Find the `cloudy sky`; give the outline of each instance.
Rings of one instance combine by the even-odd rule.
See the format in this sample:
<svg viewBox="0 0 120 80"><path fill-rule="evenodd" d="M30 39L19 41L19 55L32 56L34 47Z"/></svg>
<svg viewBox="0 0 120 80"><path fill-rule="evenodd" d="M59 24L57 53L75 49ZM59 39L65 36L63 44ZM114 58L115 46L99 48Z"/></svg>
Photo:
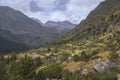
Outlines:
<svg viewBox="0 0 120 80"><path fill-rule="evenodd" d="M29 17L33 17L39 19L44 23L49 20L54 21L61 21L68 20L74 23L79 23L82 19L86 18L86 17L90 11L94 9L101 1L105 1L103 0L0 0L0 6L8 6L21 11L25 14L29 16Z"/></svg>

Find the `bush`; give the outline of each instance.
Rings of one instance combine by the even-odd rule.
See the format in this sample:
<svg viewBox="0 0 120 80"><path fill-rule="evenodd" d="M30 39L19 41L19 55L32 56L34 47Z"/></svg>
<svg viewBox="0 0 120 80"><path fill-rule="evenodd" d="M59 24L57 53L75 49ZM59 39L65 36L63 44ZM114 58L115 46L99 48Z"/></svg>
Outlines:
<svg viewBox="0 0 120 80"><path fill-rule="evenodd" d="M112 71L113 72L108 72L100 74L97 74L93 76L93 75L85 77L82 76L82 74L81 76L79 72L76 72L72 73L68 71L67 71L64 76L64 80L117 80L117 77L116 72Z"/></svg>
<svg viewBox="0 0 120 80"><path fill-rule="evenodd" d="M92 78L89 78L89 80L117 80L117 76L116 73L112 72L108 72L100 74L90 77Z"/></svg>
<svg viewBox="0 0 120 80"><path fill-rule="evenodd" d="M50 78L55 78L62 77L63 64L59 63L55 63L50 65L49 65L41 70L40 71L38 74L38 77L43 79L43 80L47 78L52 79Z"/></svg>
<svg viewBox="0 0 120 80"><path fill-rule="evenodd" d="M91 55L87 55L85 51L82 51L81 53L80 60L85 60L85 61L90 59L91 57Z"/></svg>
<svg viewBox="0 0 120 80"><path fill-rule="evenodd" d="M63 53L62 56L61 60L62 62L67 60L69 56L69 54L65 53Z"/></svg>
<svg viewBox="0 0 120 80"><path fill-rule="evenodd" d="M92 56L89 54L88 56L85 51L83 51L80 53L80 57L79 55L75 55L71 58L76 62L81 61L88 61Z"/></svg>
<svg viewBox="0 0 120 80"><path fill-rule="evenodd" d="M39 60L39 58L33 59L29 57L25 56L25 58L22 58L20 61L12 63L12 64L10 68L10 74L11 80L20 80L18 79L23 80L32 80L35 76L35 71L37 67L41 65L41 62L37 61Z"/></svg>
<svg viewBox="0 0 120 80"><path fill-rule="evenodd" d="M75 55L72 57L73 61L78 62L80 60L80 56L76 55Z"/></svg>
<svg viewBox="0 0 120 80"><path fill-rule="evenodd" d="M64 76L64 78L63 76L64 80L83 80L83 79L79 72L76 72L72 73L68 71L67 71Z"/></svg>
<svg viewBox="0 0 120 80"><path fill-rule="evenodd" d="M51 48L48 48L47 50L48 54L51 50Z"/></svg>
<svg viewBox="0 0 120 80"><path fill-rule="evenodd" d="M8 80L6 79L7 75L6 72L6 66L5 68L6 65L4 61L0 59L0 80Z"/></svg>

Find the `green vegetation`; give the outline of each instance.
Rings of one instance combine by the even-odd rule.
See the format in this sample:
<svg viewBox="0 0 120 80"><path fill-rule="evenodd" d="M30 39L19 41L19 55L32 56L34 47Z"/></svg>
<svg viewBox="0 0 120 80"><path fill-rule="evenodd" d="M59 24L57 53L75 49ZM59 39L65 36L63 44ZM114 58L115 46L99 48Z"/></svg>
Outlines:
<svg viewBox="0 0 120 80"><path fill-rule="evenodd" d="M49 78L47 79L57 78L61 78L62 76L63 64L59 63L54 63L56 64L52 64L47 66L39 71L38 75L40 76L38 77L43 77L44 79Z"/></svg>
<svg viewBox="0 0 120 80"><path fill-rule="evenodd" d="M70 73L72 72L66 71L66 73L64 73L64 80L83 80L83 78L80 74L79 72L75 72L74 74Z"/></svg>
<svg viewBox="0 0 120 80"><path fill-rule="evenodd" d="M93 76L87 80L117 80L117 74L113 72L108 72L106 73L98 74L94 76Z"/></svg>
<svg viewBox="0 0 120 80"><path fill-rule="evenodd" d="M77 27L54 43L53 44L55 45L50 45L33 50L24 53L19 54L13 53L14 54L2 55L4 56L0 58L0 69L1 67L0 74L0 80L41 80L54 79L75 80L116 80L119 78L117 77L120 72L119 68L120 64L119 56L120 46L120 1L118 0L105 0L107 1L101 3L94 11L90 13L86 20L82 21L83 22L79 25ZM105 62L106 66L110 60L116 63L115 68L115 70L111 69L111 68L104 73L101 73L93 69L95 64L100 62L101 61L109 61ZM103 68L104 68L104 65L99 66Z"/></svg>
<svg viewBox="0 0 120 80"><path fill-rule="evenodd" d="M13 58L12 56L9 60L9 63L8 60L2 57L0 59L0 69L1 67L0 72L0 80L34 80L36 77L35 72L38 67L42 65L42 63L40 59L38 58L33 59L27 56L26 56L19 61L16 61L15 55Z"/></svg>
<svg viewBox="0 0 120 80"><path fill-rule="evenodd" d="M64 80L85 80L83 79L88 80L117 80L117 74L113 71L100 74L96 74L92 75L90 73L90 76L83 77L80 73L76 71L75 73L72 73L68 71L67 70L64 76Z"/></svg>
<svg viewBox="0 0 120 80"><path fill-rule="evenodd" d="M1 57L0 59L0 79L3 80L7 80L6 69L5 63L6 64L2 59Z"/></svg>

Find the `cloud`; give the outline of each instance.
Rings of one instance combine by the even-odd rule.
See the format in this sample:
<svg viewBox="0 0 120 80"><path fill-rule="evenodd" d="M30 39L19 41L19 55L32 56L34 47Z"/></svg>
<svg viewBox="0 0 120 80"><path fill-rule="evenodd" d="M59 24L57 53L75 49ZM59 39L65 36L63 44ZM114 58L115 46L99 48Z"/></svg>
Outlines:
<svg viewBox="0 0 120 80"><path fill-rule="evenodd" d="M30 1L29 7L30 5L30 11L35 12L43 10L37 5L37 1Z"/></svg>
<svg viewBox="0 0 120 80"><path fill-rule="evenodd" d="M56 0L55 3L55 9L59 10L63 10L63 11L67 9L67 4L71 1L69 0Z"/></svg>
<svg viewBox="0 0 120 80"><path fill-rule="evenodd" d="M25 14L29 16L29 17L33 17L39 19L43 22L45 22L49 20L56 21L61 21L68 20L74 23L79 23L81 20L86 18L90 11L94 9L101 1L104 1L102 0L0 0L0 5L3 6L8 6L21 11Z"/></svg>
<svg viewBox="0 0 120 80"><path fill-rule="evenodd" d="M54 20L57 21L62 21L67 20L67 16L62 12L60 11L56 11L54 12L49 15L51 20L54 21ZM59 18L59 16L60 16L60 17Z"/></svg>
<svg viewBox="0 0 120 80"><path fill-rule="evenodd" d="M67 13L70 14L68 15L72 17L70 18L72 22L77 23L78 23L82 20L85 19L90 12L97 7L97 6L101 1L105 1L103 0L70 0L70 2L68 6ZM72 13L72 14L71 15L71 13Z"/></svg>
<svg viewBox="0 0 120 80"><path fill-rule="evenodd" d="M29 6L28 5L31 0L0 0L0 5L3 6L8 6L15 9L22 11L24 11L24 12L29 10Z"/></svg>

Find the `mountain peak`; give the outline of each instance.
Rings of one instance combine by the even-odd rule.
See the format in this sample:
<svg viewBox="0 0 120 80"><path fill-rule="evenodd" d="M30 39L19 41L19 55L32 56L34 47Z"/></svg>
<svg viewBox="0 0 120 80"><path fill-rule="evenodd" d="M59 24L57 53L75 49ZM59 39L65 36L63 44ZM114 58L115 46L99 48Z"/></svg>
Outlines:
<svg viewBox="0 0 120 80"><path fill-rule="evenodd" d="M66 21L47 21L45 24L45 26L54 27L58 28L61 29L59 28L66 29L71 29L77 25L75 24L70 23L72 22Z"/></svg>
<svg viewBox="0 0 120 80"><path fill-rule="evenodd" d="M0 6L0 9L8 10L13 9L7 6Z"/></svg>

